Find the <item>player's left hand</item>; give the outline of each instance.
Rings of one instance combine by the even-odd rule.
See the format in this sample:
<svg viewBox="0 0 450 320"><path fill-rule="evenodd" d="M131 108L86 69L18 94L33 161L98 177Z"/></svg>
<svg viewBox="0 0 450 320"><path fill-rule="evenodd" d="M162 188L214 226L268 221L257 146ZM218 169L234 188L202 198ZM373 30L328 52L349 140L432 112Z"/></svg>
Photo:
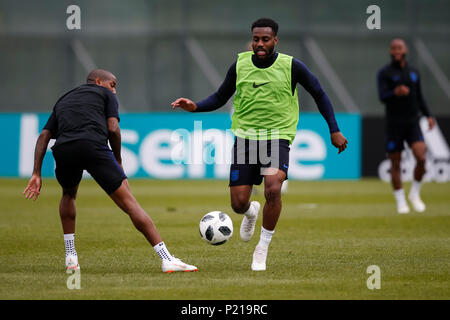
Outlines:
<svg viewBox="0 0 450 320"><path fill-rule="evenodd" d="M36 200L39 196L42 183L42 181L41 177L37 175L33 175L23 193L24 194L26 199L31 199Z"/></svg>
<svg viewBox="0 0 450 320"><path fill-rule="evenodd" d="M331 141L334 147L335 146L339 150L338 153L339 154L347 148L347 144L348 142L341 132L335 132L331 134Z"/></svg>
<svg viewBox="0 0 450 320"><path fill-rule="evenodd" d="M428 120L429 128L430 132L435 126L435 121L433 117L428 117L427 120Z"/></svg>

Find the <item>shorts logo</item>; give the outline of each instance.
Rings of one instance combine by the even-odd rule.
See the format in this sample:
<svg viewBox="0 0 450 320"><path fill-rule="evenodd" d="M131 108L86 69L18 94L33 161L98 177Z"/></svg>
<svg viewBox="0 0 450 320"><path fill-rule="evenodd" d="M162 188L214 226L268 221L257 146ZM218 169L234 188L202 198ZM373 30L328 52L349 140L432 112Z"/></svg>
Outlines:
<svg viewBox="0 0 450 320"><path fill-rule="evenodd" d="M283 165L284 168L288 169L288 165L284 164Z"/></svg>
<svg viewBox="0 0 450 320"><path fill-rule="evenodd" d="M231 173L231 181L237 181L239 177L239 170L232 170Z"/></svg>
<svg viewBox="0 0 450 320"><path fill-rule="evenodd" d="M410 77L413 82L417 82L418 78L417 74L416 73L411 71L410 73Z"/></svg>
<svg viewBox="0 0 450 320"><path fill-rule="evenodd" d="M393 141L389 141L387 146L388 150L391 150L395 149L395 142Z"/></svg>

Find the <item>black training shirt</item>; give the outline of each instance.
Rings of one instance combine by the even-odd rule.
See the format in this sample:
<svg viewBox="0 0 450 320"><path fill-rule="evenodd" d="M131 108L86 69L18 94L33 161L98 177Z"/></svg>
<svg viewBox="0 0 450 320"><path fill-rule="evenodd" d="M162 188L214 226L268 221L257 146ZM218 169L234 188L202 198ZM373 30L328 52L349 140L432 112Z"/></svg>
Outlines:
<svg viewBox="0 0 450 320"><path fill-rule="evenodd" d="M377 80L379 97L386 107L386 118L388 126L408 125L418 122L421 113L429 118L430 112L421 92L421 88L419 72L414 68L407 64L403 69L399 63L393 62L378 71ZM395 96L394 89L400 85L406 85L410 91L408 96Z"/></svg>
<svg viewBox="0 0 450 320"><path fill-rule="evenodd" d="M53 111L44 128L52 132L52 138L56 138L55 146L72 141L79 140L88 140L107 145L108 137L107 118L114 117L120 120L118 112L118 102L116 96L109 89L93 84L84 84L68 92L59 99L54 106Z"/></svg>

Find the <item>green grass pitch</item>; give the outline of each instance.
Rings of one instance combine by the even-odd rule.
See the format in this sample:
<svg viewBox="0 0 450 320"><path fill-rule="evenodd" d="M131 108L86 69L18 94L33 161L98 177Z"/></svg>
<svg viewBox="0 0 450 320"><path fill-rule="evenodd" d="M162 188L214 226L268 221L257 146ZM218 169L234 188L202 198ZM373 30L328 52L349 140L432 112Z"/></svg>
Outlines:
<svg viewBox="0 0 450 320"><path fill-rule="evenodd" d="M283 195L283 210L270 247L266 272L252 272L250 268L253 250L259 239L260 215L254 238L246 244L239 240L239 228L242 217L231 212L227 181L178 181L130 180L132 191L142 206L153 219L172 254L199 268L199 272L167 274L162 273L159 259L141 234L135 230L127 215L121 212L92 180L82 180L77 201L76 243L81 269L81 290L69 290L65 284L69 276L64 270L64 245L58 211L58 205L61 192L55 180L46 179L37 202L24 200L22 193L27 181L19 179L0 179L0 186L0 299L7 299L278 299L450 299L450 184L427 183L423 186L422 195L427 207L426 213L397 214L390 185L373 179L365 179L358 181L320 181L314 182L290 181L288 193ZM211 246L201 240L198 229L199 220L206 212L220 210L229 214L234 224L234 234L229 242L221 246ZM369 265L378 265L381 271L381 289L367 289L366 281L370 275L366 272ZM257 187L253 199L264 202L261 186Z"/></svg>

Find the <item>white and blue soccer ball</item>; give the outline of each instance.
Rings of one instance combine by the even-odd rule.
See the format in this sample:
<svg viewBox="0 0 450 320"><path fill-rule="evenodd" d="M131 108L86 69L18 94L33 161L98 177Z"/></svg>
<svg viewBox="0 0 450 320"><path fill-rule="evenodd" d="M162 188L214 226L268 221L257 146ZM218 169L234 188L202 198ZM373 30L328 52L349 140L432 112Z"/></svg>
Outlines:
<svg viewBox="0 0 450 320"><path fill-rule="evenodd" d="M223 244L228 241L231 237L233 233L233 224L231 219L226 213L219 211L213 211L204 215L200 221L199 228L200 234L202 239L208 243L214 245L219 245Z"/></svg>

